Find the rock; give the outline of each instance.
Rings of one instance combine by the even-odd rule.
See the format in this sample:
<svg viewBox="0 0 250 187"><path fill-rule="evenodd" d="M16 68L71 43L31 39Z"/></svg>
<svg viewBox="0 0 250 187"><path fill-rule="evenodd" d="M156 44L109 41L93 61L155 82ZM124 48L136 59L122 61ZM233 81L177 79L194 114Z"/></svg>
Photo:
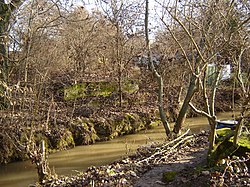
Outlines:
<svg viewBox="0 0 250 187"><path fill-rule="evenodd" d="M182 179L180 179L182 183L187 183L189 180L187 178L183 177L180 178Z"/></svg>
<svg viewBox="0 0 250 187"><path fill-rule="evenodd" d="M127 179L124 178L120 180L121 184L126 184L128 182Z"/></svg>
<svg viewBox="0 0 250 187"><path fill-rule="evenodd" d="M133 171L131 169L130 174L131 176L136 177L137 177L137 174Z"/></svg>
<svg viewBox="0 0 250 187"><path fill-rule="evenodd" d="M165 185L167 184L161 181L155 181L156 184Z"/></svg>
<svg viewBox="0 0 250 187"><path fill-rule="evenodd" d="M205 176L211 175L210 174L210 172L208 171L202 171L201 174Z"/></svg>
<svg viewBox="0 0 250 187"><path fill-rule="evenodd" d="M196 179L198 176L197 174L194 174L193 177L194 178Z"/></svg>

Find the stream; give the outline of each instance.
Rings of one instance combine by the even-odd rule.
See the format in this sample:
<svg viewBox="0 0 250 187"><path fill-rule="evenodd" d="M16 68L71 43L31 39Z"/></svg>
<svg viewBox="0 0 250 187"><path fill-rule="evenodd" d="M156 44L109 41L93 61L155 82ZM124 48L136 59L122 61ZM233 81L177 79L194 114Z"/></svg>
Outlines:
<svg viewBox="0 0 250 187"><path fill-rule="evenodd" d="M141 131L140 133L119 137L110 141L98 142L92 145L82 146L78 146L72 149L58 152L53 154L49 155L49 165L51 169L53 168L58 175L68 175L75 174L82 171L86 170L90 166L99 166L103 165L108 164L123 157L137 149L141 145L155 141L163 141L166 137L163 126L159 126L153 129ZM29 184L34 184L37 180L37 176L36 172L35 165L32 165L30 161L23 161L21 162L16 162L5 165L0 165L0 187L22 187L29 186ZM190 128L192 132L196 133L202 130L210 129L209 128L206 118L202 117L197 117L195 118L190 118L186 120L186 126L183 128ZM232 114L233 113L229 112L218 114L218 119L231 119Z"/></svg>

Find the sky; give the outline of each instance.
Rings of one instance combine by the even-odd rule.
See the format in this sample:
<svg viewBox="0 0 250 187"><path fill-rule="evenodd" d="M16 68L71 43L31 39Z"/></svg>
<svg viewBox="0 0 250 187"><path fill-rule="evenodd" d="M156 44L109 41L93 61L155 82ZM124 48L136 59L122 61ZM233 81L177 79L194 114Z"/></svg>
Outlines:
<svg viewBox="0 0 250 187"><path fill-rule="evenodd" d="M76 6L83 6L89 10L90 12L91 10L96 8L95 2L97 1L95 0L72 0L72 1L75 5ZM154 12L155 0L149 0L149 8L152 12L153 10Z"/></svg>
<svg viewBox="0 0 250 187"><path fill-rule="evenodd" d="M155 24L159 24L159 21L156 21L157 17L155 9L155 0L149 0L149 11L150 15L149 16L149 27L152 32L150 34L150 40L153 40L154 38L154 33L157 29L157 25ZM77 6L81 6L85 7L88 11L92 11L92 10L96 9L96 0L71 0L75 7ZM160 12L161 10L158 10L158 14ZM105 0L108 1L110 0Z"/></svg>
<svg viewBox="0 0 250 187"><path fill-rule="evenodd" d="M4 0L5 5L6 4L10 4L11 0Z"/></svg>

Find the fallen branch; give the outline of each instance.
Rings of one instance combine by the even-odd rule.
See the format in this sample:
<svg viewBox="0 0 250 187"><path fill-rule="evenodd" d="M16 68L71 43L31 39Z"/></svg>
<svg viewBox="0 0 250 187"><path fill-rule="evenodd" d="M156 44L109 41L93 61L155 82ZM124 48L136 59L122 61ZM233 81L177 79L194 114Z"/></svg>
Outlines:
<svg viewBox="0 0 250 187"><path fill-rule="evenodd" d="M162 152L162 154L165 154L166 155L166 152L169 152L173 150L179 146L181 144L194 137L192 136L194 135L190 135L190 136L185 137L174 145L175 146L170 147L169 149ZM162 159L166 157L166 156L162 156L164 157L159 157L161 158L156 161L153 162L155 163L159 163Z"/></svg>
<svg viewBox="0 0 250 187"><path fill-rule="evenodd" d="M181 144L194 137L192 136L194 135L186 136L190 130L188 129L186 132L179 137L171 141L166 144L163 145L157 149L157 151L152 154L148 157L137 162L140 163L146 162L148 163L149 161L154 159L154 162L152 163L155 163L162 159L162 157L160 157L158 161L156 161L157 159L156 158L157 156L166 154L166 153L171 151L176 148Z"/></svg>

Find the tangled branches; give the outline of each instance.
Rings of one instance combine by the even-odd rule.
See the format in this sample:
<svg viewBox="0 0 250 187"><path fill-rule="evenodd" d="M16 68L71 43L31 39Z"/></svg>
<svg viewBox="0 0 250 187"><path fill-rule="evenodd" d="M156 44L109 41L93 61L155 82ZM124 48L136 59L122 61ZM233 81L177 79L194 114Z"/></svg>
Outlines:
<svg viewBox="0 0 250 187"><path fill-rule="evenodd" d="M212 172L212 177L211 182L212 186L229 186L229 183L231 187L231 185L240 186L247 186L247 184L250 184L250 175L247 164L250 160L250 154L249 154L245 157L240 157L242 158L236 157L224 159L221 161L220 166L223 168L221 172L217 171L213 173Z"/></svg>
<svg viewBox="0 0 250 187"><path fill-rule="evenodd" d="M193 138L193 135L187 136L189 132L189 130L184 133L184 134L177 138L158 147L155 150L151 151L150 152L150 156L149 156L138 161L138 163L149 163L150 161L154 164L157 164L161 162L164 158L168 157L172 150L173 150L179 146L180 145ZM140 153L139 150L138 153Z"/></svg>

